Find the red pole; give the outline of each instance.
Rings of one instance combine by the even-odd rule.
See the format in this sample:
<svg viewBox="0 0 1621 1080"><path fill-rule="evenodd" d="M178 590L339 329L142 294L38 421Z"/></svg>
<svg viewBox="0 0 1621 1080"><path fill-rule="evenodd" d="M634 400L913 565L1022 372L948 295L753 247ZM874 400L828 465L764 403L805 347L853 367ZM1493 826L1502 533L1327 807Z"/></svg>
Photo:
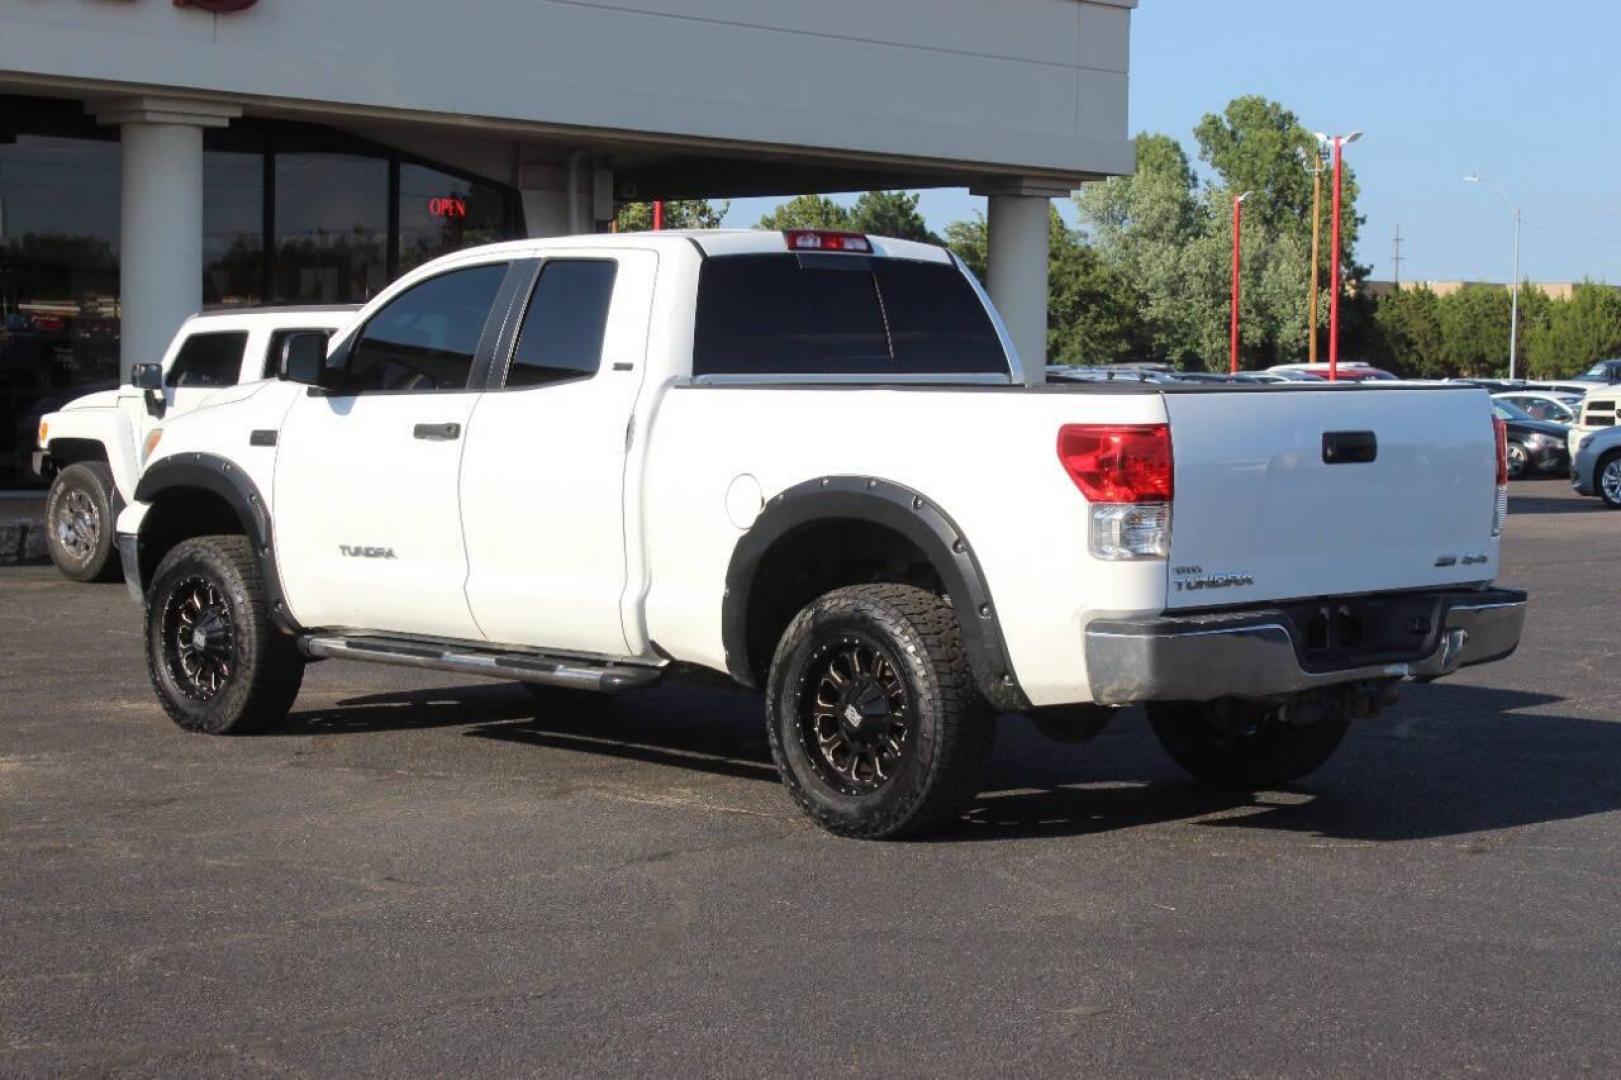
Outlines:
<svg viewBox="0 0 1621 1080"><path fill-rule="evenodd" d="M1341 261L1342 140L1342 136L1335 136L1333 143L1333 184L1332 207L1331 276L1329 359L1329 381L1337 381L1337 372Z"/></svg>
<svg viewBox="0 0 1621 1080"><path fill-rule="evenodd" d="M654 231L662 231L664 227L664 205L662 200L653 202L653 222L652 227Z"/></svg>
<svg viewBox="0 0 1621 1080"><path fill-rule="evenodd" d="M1230 336L1230 373L1235 374L1239 371L1239 357L1240 337L1239 333L1240 277L1240 252L1243 196L1236 196L1233 201L1233 237Z"/></svg>

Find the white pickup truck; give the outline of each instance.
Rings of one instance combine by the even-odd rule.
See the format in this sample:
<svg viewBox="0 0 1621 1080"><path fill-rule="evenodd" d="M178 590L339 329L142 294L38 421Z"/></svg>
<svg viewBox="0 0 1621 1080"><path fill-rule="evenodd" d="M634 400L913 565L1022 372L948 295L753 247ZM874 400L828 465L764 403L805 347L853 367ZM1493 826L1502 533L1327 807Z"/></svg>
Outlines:
<svg viewBox="0 0 1621 1080"><path fill-rule="evenodd" d="M963 265L938 247L837 232L645 233L520 242L468 250L420 267L381 293L333 343L302 336L289 343L286 379L223 391L207 408L163 425L118 533L128 585L146 610L149 672L162 705L183 728L224 734L274 724L293 705L307 660L335 657L494 676L557 691L620 691L707 672L764 692L770 742L787 789L816 821L836 833L877 838L913 834L952 822L975 793L1000 713L1021 712L1057 738L1087 738L1117 707L1140 702L1172 756L1205 781L1255 787L1295 779L1327 759L1353 719L1377 712L1402 678L1431 678L1508 655L1520 639L1525 594L1492 588L1506 504L1503 446L1486 393L1466 386L1079 384L1027 387L996 311Z"/></svg>
<svg viewBox="0 0 1621 1080"><path fill-rule="evenodd" d="M159 422L193 410L220 388L277 376L281 349L292 334L306 332L331 333L350 322L359 306L263 307L197 314L182 324L159 363L136 365L131 384L82 395L41 418L32 469L40 478L52 480L46 508L48 552L61 574L79 581L117 579L120 568L114 549L112 523L135 490L139 448Z"/></svg>

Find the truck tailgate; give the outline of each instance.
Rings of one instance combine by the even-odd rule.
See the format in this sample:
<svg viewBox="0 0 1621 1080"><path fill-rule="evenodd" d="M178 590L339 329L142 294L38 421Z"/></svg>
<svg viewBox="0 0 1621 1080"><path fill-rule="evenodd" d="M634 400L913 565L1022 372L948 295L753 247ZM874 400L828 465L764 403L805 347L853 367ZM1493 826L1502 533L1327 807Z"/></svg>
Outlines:
<svg viewBox="0 0 1621 1080"><path fill-rule="evenodd" d="M1496 574L1498 543L1492 534L1496 494L1496 448L1489 397L1476 389L1268 388L1166 393L1175 467L1175 485L1167 605L1172 608L1225 606L1252 602L1441 586L1491 580Z"/></svg>

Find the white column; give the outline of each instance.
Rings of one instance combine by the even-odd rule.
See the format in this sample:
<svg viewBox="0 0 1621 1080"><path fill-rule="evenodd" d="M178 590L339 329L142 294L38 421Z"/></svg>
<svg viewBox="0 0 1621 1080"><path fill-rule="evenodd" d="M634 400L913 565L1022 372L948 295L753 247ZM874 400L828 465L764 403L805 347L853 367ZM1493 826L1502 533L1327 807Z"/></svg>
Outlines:
<svg viewBox="0 0 1621 1080"><path fill-rule="evenodd" d="M1049 198L1045 195L1002 193L992 190L988 196L988 276L987 289L1008 330L1023 367L1025 384L1036 385L1045 382L1047 335L1049 232Z"/></svg>
<svg viewBox="0 0 1621 1080"><path fill-rule="evenodd" d="M127 382L133 364L159 361L181 321L201 308L203 261L203 128L223 125L241 112L238 107L188 99L131 97L91 104L99 122L120 126L121 160L120 297L120 377Z"/></svg>

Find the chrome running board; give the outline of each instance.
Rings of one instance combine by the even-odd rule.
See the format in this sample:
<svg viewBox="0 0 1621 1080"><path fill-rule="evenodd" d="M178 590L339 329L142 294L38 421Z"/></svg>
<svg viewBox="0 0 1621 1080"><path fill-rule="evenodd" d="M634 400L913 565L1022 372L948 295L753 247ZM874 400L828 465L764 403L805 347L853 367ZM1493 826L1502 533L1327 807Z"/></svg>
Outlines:
<svg viewBox="0 0 1621 1080"><path fill-rule="evenodd" d="M549 656L542 653L506 652L469 645L453 646L377 636L351 636L332 634L310 634L299 638L299 648L307 657L346 659L444 671L608 693L622 692L650 685L662 678L664 665L638 664Z"/></svg>

